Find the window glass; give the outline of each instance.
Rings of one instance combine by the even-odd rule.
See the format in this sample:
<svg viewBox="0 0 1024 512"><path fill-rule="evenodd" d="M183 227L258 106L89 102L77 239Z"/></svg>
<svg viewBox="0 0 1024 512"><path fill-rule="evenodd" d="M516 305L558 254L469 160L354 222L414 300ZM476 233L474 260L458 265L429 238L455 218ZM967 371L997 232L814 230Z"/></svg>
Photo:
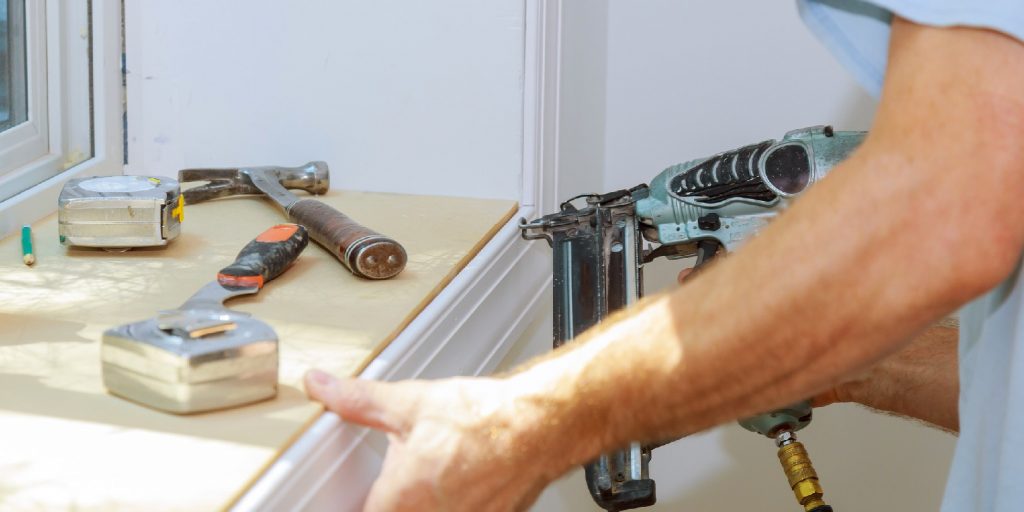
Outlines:
<svg viewBox="0 0 1024 512"><path fill-rule="evenodd" d="M0 0L0 132L26 121L28 112L25 49L25 0Z"/></svg>

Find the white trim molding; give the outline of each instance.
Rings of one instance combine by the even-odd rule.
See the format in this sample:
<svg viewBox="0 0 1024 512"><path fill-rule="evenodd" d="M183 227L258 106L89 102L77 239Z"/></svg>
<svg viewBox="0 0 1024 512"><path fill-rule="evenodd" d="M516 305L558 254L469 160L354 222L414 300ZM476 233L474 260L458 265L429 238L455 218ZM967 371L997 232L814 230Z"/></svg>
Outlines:
<svg viewBox="0 0 1024 512"><path fill-rule="evenodd" d="M560 105L559 96L561 53L561 28L562 0L525 0L524 81L523 160L521 205L525 208L535 208L534 214L553 211L558 203L554 196L558 177L559 119Z"/></svg>

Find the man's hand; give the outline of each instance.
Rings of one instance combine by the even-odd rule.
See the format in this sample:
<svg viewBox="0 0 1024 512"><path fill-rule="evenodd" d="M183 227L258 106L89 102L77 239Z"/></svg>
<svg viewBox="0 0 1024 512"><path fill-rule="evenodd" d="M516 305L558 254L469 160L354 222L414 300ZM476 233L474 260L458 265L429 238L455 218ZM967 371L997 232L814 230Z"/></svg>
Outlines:
<svg viewBox="0 0 1024 512"><path fill-rule="evenodd" d="M534 501L544 487L566 469L563 465L556 469L543 458L544 451L533 445L524 433L546 423L526 405L517 403L508 380L496 379L455 379L385 383L353 379L338 380L317 369L306 374L305 384L308 394L345 420L387 432L390 442L380 477L376 481L365 504L365 511L402 511L445 510L500 511L525 509Z"/></svg>
<svg viewBox="0 0 1024 512"><path fill-rule="evenodd" d="M920 420L947 431L955 433L959 431L959 416L958 412L959 380L957 355L958 329L954 322L943 321L927 329L901 350L879 362L864 373L815 396L812 402L816 408L835 403L846 402L857 403L874 409Z"/></svg>
<svg viewBox="0 0 1024 512"><path fill-rule="evenodd" d="M680 271L677 277L678 284L683 284L689 276L694 272L694 268L686 268Z"/></svg>

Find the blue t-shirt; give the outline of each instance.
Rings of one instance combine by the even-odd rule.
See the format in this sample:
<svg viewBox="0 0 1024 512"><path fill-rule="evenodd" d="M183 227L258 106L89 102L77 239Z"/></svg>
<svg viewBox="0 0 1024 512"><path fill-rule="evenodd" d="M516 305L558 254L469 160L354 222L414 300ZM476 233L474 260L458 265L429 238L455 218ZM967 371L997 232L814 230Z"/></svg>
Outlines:
<svg viewBox="0 0 1024 512"><path fill-rule="evenodd" d="M1004 512L1024 510L1024 280L1018 278L1021 269L1020 264L1013 275L993 290L966 306L960 313L960 398L959 403L960 433L942 505L943 512L993 511ZM893 14L920 24L940 26L969 26L997 30L1024 42L1024 0L802 0L798 0L801 15L809 27L871 93L879 95L885 71L890 25Z"/></svg>

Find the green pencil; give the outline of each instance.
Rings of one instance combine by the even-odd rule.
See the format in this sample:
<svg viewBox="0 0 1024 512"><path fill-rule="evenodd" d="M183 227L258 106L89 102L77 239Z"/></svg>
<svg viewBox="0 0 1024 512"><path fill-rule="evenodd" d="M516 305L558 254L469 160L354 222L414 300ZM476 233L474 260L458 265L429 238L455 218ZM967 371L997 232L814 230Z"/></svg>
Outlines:
<svg viewBox="0 0 1024 512"><path fill-rule="evenodd" d="M27 265L31 265L35 263L36 259L33 251L31 235L31 227L28 225L24 225L21 232L22 236L21 238L23 257L23 262Z"/></svg>

